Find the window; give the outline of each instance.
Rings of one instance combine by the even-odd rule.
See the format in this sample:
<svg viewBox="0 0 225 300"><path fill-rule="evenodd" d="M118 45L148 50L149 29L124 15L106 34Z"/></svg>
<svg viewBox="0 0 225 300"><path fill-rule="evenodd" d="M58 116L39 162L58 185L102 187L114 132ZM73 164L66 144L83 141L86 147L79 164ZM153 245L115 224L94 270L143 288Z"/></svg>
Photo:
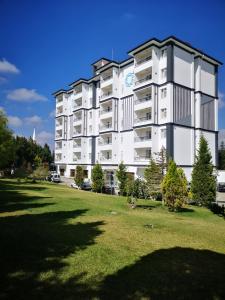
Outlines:
<svg viewBox="0 0 225 300"><path fill-rule="evenodd" d="M162 119L167 117L167 110L168 109L164 108L162 109L161 110L161 117Z"/></svg>
<svg viewBox="0 0 225 300"><path fill-rule="evenodd" d="M89 117L91 120L92 116L92 112L89 112Z"/></svg>
<svg viewBox="0 0 225 300"><path fill-rule="evenodd" d="M165 98L167 95L167 88L162 88L161 91L161 98Z"/></svg>
<svg viewBox="0 0 225 300"><path fill-rule="evenodd" d="M167 55L167 51L168 50L164 49L162 51L162 58L166 57Z"/></svg>
<svg viewBox="0 0 225 300"><path fill-rule="evenodd" d="M92 130L92 125L90 125L89 127L89 131L91 134Z"/></svg>
<svg viewBox="0 0 225 300"><path fill-rule="evenodd" d="M107 152L107 159L110 159L110 152Z"/></svg>
<svg viewBox="0 0 225 300"><path fill-rule="evenodd" d="M162 79L166 79L167 75L167 68L163 68L161 71L161 77Z"/></svg>
<svg viewBox="0 0 225 300"><path fill-rule="evenodd" d="M70 177L74 177L75 175L75 171L76 170L72 169L70 171Z"/></svg>
<svg viewBox="0 0 225 300"><path fill-rule="evenodd" d="M164 128L162 129L161 130L161 138L166 138L166 129Z"/></svg>
<svg viewBox="0 0 225 300"><path fill-rule="evenodd" d="M149 113L146 113L146 119L149 120L151 119L151 112L147 112Z"/></svg>

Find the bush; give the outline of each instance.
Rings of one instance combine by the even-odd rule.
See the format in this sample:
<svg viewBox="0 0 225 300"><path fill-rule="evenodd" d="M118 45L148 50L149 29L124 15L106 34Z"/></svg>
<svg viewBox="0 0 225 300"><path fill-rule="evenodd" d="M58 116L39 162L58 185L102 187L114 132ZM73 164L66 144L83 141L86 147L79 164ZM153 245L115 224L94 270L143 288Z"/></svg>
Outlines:
<svg viewBox="0 0 225 300"><path fill-rule="evenodd" d="M48 168L47 168L43 166L39 166L31 175L30 177L35 181L36 180L45 180L46 176L47 177L49 172Z"/></svg>
<svg viewBox="0 0 225 300"><path fill-rule="evenodd" d="M188 195L187 185L187 181L184 173L183 170L178 168L173 160L172 159L169 163L168 169L162 183L162 189L163 199L166 205L168 206L169 210L176 211L181 209L184 205Z"/></svg>
<svg viewBox="0 0 225 300"><path fill-rule="evenodd" d="M102 191L104 184L104 174L101 165L97 163L93 168L92 171L92 190L95 192L102 192Z"/></svg>
<svg viewBox="0 0 225 300"><path fill-rule="evenodd" d="M81 166L77 166L76 169L75 177L74 180L77 186L80 188L84 181L84 172L82 167Z"/></svg>
<svg viewBox="0 0 225 300"><path fill-rule="evenodd" d="M116 171L116 176L119 182L119 187L120 195L125 195L126 193L126 185L128 176L127 175L126 171L126 167L123 163L122 161L119 165L117 170Z"/></svg>

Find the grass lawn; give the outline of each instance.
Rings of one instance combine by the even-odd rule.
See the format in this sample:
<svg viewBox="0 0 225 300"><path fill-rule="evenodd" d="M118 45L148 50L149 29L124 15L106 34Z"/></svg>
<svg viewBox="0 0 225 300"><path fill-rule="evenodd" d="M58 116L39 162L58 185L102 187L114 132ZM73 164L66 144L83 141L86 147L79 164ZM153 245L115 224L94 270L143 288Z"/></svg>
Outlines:
<svg viewBox="0 0 225 300"><path fill-rule="evenodd" d="M225 220L204 208L188 207L183 213L169 213L160 203L147 200L138 201L138 207L133 210L129 208L126 202L126 198L74 190L65 186L48 183L18 183L12 180L0 180L0 299L140 299L225 299Z"/></svg>

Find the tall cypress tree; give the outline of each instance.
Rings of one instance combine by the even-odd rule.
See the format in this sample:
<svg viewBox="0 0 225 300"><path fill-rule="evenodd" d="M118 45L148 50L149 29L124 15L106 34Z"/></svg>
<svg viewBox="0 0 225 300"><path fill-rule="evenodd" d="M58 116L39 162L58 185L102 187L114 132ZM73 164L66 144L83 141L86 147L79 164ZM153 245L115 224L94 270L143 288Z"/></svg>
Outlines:
<svg viewBox="0 0 225 300"><path fill-rule="evenodd" d="M191 190L192 195L192 199L200 205L209 206L212 201L215 201L216 197L216 178L213 174L214 168L212 162L212 158L208 144L205 138L201 135L199 147L194 166L192 173Z"/></svg>
<svg viewBox="0 0 225 300"><path fill-rule="evenodd" d="M218 168L221 170L225 170L225 146L223 141L222 140L220 147L219 152L218 150L219 158L219 164Z"/></svg>
<svg viewBox="0 0 225 300"><path fill-rule="evenodd" d="M116 176L119 182L119 185L120 195L125 195L126 193L126 184L128 179L127 172L126 174L127 169L125 165L124 165L122 161L119 165L117 170L116 171Z"/></svg>
<svg viewBox="0 0 225 300"><path fill-rule="evenodd" d="M153 198L156 198L157 196L161 191L161 184L163 177L162 171L159 165L152 159L151 158L149 165L145 170L144 175L144 179L145 177L148 192L149 196Z"/></svg>
<svg viewBox="0 0 225 300"><path fill-rule="evenodd" d="M95 192L102 192L102 189L104 185L104 174L101 165L98 163L93 167L92 172L92 190Z"/></svg>

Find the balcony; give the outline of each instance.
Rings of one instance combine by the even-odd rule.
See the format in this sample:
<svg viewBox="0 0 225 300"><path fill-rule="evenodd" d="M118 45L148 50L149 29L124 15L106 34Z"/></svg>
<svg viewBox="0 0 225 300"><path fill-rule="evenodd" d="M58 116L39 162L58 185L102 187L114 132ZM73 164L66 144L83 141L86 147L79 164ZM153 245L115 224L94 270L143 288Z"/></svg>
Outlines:
<svg viewBox="0 0 225 300"><path fill-rule="evenodd" d="M73 147L74 148L80 148L81 146L81 141L80 143L74 142Z"/></svg>
<svg viewBox="0 0 225 300"><path fill-rule="evenodd" d="M134 102L135 105L142 104L140 103L145 103L152 100L152 99L151 95L146 95L145 97L136 99Z"/></svg>
<svg viewBox="0 0 225 300"><path fill-rule="evenodd" d="M81 152L74 152L73 155L73 160L74 162L78 162L81 161Z"/></svg>
<svg viewBox="0 0 225 300"><path fill-rule="evenodd" d="M62 159L62 154L56 154L55 157L55 161L61 161Z"/></svg>
<svg viewBox="0 0 225 300"><path fill-rule="evenodd" d="M113 95L112 91L110 91L102 93L101 97L101 101L102 100L106 99L112 96Z"/></svg>
<svg viewBox="0 0 225 300"><path fill-rule="evenodd" d="M138 59L137 58L135 65L136 66L142 65L142 64L151 60L152 58L152 56L150 55L144 58Z"/></svg>
<svg viewBox="0 0 225 300"><path fill-rule="evenodd" d="M144 122L144 123L148 121L151 121L152 117L151 114L149 115L135 118L134 120L134 124L139 124Z"/></svg>
<svg viewBox="0 0 225 300"><path fill-rule="evenodd" d="M100 131L107 131L112 130L112 123L107 123L109 124L102 124L100 127Z"/></svg>
<svg viewBox="0 0 225 300"><path fill-rule="evenodd" d="M57 97L56 100L56 106L60 106L58 105L62 104L63 100L63 97Z"/></svg>
<svg viewBox="0 0 225 300"><path fill-rule="evenodd" d="M107 107L109 108L101 109L100 114L101 115L106 114L110 112L112 112L112 107Z"/></svg>
<svg viewBox="0 0 225 300"><path fill-rule="evenodd" d="M56 128L58 128L62 127L63 124L62 119L58 120L60 119L56 120L56 124L55 122Z"/></svg>
<svg viewBox="0 0 225 300"><path fill-rule="evenodd" d="M62 114L63 114L63 106L59 106L61 107L57 107L56 112L56 116L58 116Z"/></svg>
<svg viewBox="0 0 225 300"><path fill-rule="evenodd" d="M75 100L74 103L74 110L78 109L82 107L82 100L78 101Z"/></svg>
<svg viewBox="0 0 225 300"><path fill-rule="evenodd" d="M142 84L148 81L152 80L152 76L153 75L149 74L148 75L142 78L136 80L135 82L135 86L141 85Z"/></svg>
<svg viewBox="0 0 225 300"><path fill-rule="evenodd" d="M134 160L138 162L142 162L145 161L146 162L150 160L151 158L151 156L142 155L138 155L134 157Z"/></svg>
<svg viewBox="0 0 225 300"><path fill-rule="evenodd" d="M100 161L107 162L112 160L112 151L110 150L111 151L104 150L102 151L100 151Z"/></svg>
<svg viewBox="0 0 225 300"><path fill-rule="evenodd" d="M150 141L151 140L151 136L149 135L145 135L143 136L137 136L134 138L134 142L139 142Z"/></svg>

